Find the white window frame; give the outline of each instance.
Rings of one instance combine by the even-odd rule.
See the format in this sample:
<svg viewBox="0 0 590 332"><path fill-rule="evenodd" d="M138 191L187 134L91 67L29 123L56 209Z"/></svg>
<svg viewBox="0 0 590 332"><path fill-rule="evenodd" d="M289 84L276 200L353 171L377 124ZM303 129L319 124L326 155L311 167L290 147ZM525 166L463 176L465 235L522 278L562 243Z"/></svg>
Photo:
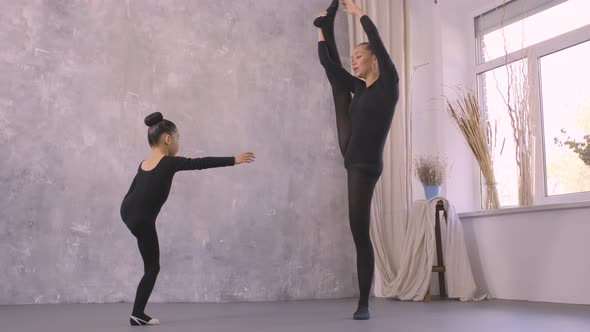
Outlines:
<svg viewBox="0 0 590 332"><path fill-rule="evenodd" d="M534 187L534 196L533 201L534 205L540 205L590 201L590 192L583 192L548 196L546 181L546 163L543 118L541 95L540 66L540 59L547 55L590 41L590 24L544 41L513 52L495 59L489 60L481 64L477 64L476 56L480 54L479 44L475 32L475 18L487 11L482 11L474 16L472 21L474 34L473 42L475 46L472 58L475 64L474 82L478 92L482 90L477 78L478 75L503 66L512 62L527 58L529 78L529 110L534 112L536 126L534 130L535 151L534 162L535 168Z"/></svg>

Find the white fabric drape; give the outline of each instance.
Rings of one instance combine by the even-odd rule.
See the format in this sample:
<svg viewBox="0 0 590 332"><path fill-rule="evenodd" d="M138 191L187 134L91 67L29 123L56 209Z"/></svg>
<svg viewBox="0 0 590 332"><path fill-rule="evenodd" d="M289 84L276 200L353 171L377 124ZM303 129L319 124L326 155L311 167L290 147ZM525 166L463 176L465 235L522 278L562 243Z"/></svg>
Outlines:
<svg viewBox="0 0 590 332"><path fill-rule="evenodd" d="M479 294L474 279L467 251L462 227L454 207L449 201L442 197L438 197L429 201L416 201L411 211L402 258L402 267L399 272L397 280L398 292L397 297L403 300L421 301L430 285L432 267L436 253L435 241L435 214L437 202L442 199L448 216L446 220L441 215L441 235L443 251L443 258L446 269L445 273L448 297L468 301L482 300L486 298L487 294Z"/></svg>
<svg viewBox="0 0 590 332"><path fill-rule="evenodd" d="M374 22L400 76L400 95L384 152L384 169L380 180L376 185L372 207L371 235L375 250L377 273L381 282L375 285L375 292L376 296L396 297L398 293L398 286L397 276L402 263L401 258L408 217L408 212L411 202L411 161L411 126L410 107L407 96L409 59L409 32L407 28L406 0L357 0L356 2ZM351 51L358 43L367 41L366 36L358 19L349 16L349 30Z"/></svg>

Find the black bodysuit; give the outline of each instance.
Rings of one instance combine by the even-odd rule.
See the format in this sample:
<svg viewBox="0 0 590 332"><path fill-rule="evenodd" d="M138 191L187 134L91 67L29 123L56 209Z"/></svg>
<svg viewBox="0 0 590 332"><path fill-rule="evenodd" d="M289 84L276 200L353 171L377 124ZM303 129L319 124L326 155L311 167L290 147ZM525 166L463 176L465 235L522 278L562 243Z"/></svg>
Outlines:
<svg viewBox="0 0 590 332"><path fill-rule="evenodd" d="M327 15L324 23L321 27L325 40L318 43L318 54L332 88L339 144L347 171L349 222L357 254L357 270L360 295L359 308L367 308L374 271L374 256L370 233L371 203L375 186L381 174L383 165L383 151L399 96L399 79L397 71L386 50L372 21L365 15L360 20L379 65L379 78L368 88L365 82L348 73L342 66L335 42L333 27L335 17ZM337 1L333 0L332 6L337 6Z"/></svg>
<svg viewBox="0 0 590 332"><path fill-rule="evenodd" d="M383 150L393 117L396 104L399 97L399 79L397 71L381 39L375 26L369 17L365 15L360 20L379 65L379 77L371 86L367 87L364 81L353 76L331 58L329 52L327 42L319 42L318 47L320 61L327 73L333 76L338 83L350 93L354 94L348 110L350 119L351 131L344 157L346 167L354 164L383 165Z"/></svg>
<svg viewBox="0 0 590 332"><path fill-rule="evenodd" d="M141 227L142 224L155 221L160 210L167 199L171 188L173 178L176 172L188 170L199 170L218 167L233 166L235 162L234 157L214 157L196 158L172 157L164 156L155 168L149 171L145 171L139 167L138 172L133 181L128 192L124 198L121 207L121 216L124 221L131 230L136 227Z"/></svg>
<svg viewBox="0 0 590 332"><path fill-rule="evenodd" d="M144 274L138 286L133 309L132 315L144 321L151 320L145 313L145 308L154 286L160 269L159 260L159 244L155 225L156 219L163 205L167 200L175 173L179 171L190 170L199 170L218 167L231 166L235 164L235 157L214 157L196 158L172 157L164 156L155 168L149 171L142 170L141 165L128 191L123 200L120 211L123 220L131 232L137 239L138 245L144 264Z"/></svg>

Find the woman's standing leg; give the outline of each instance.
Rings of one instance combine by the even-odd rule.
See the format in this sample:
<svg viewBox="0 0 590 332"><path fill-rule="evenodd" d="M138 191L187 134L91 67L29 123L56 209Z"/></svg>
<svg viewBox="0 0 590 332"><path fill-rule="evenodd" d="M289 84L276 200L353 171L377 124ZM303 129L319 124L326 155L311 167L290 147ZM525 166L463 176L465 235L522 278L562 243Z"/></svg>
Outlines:
<svg viewBox="0 0 590 332"><path fill-rule="evenodd" d="M354 318L361 320L369 319L368 302L374 274L374 256L370 233L370 225L371 205L374 189L380 175L381 171L379 167L360 167L349 166L347 170L348 174L349 219L357 254L357 269L360 295L357 312L355 312Z"/></svg>

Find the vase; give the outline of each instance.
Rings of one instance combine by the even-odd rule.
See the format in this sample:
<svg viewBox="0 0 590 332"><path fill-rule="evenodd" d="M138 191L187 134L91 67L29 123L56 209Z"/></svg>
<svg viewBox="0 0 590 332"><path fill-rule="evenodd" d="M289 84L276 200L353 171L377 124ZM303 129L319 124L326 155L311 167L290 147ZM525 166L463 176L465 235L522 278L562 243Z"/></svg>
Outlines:
<svg viewBox="0 0 590 332"><path fill-rule="evenodd" d="M436 185L424 185L424 189L426 200L429 200L435 197L439 196L440 190L440 186Z"/></svg>

